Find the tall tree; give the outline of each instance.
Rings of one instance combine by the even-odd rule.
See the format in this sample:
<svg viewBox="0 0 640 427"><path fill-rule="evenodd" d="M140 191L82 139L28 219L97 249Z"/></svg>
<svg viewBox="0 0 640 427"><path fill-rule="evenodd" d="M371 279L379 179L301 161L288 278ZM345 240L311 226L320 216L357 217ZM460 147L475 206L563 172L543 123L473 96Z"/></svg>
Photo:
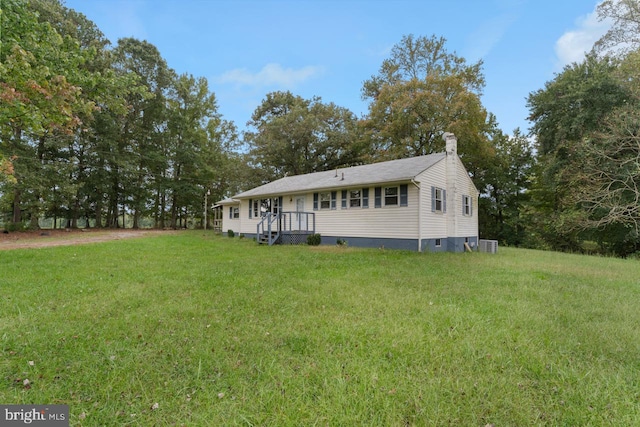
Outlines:
<svg viewBox="0 0 640 427"><path fill-rule="evenodd" d="M77 227L79 219L92 217L96 226L125 226L124 216L133 219L132 227L141 227L143 217L154 216L157 226L163 226L168 212L173 212L173 226L179 221L185 226L187 216L201 218L203 193L211 190L212 198L221 197L231 183L220 177L220 169L231 169L231 152L237 142L237 133L234 126L219 115L214 95L209 92L206 80L186 75L177 77L153 45L133 39L121 39L114 50L109 49L110 43L93 23L84 16L64 7L60 0L3 0L0 21L3 35L0 46L0 205L12 222L30 221L35 227L42 216L65 218L65 226Z"/></svg>
<svg viewBox="0 0 640 427"><path fill-rule="evenodd" d="M533 149L527 138L517 128L512 137L505 135L497 129L493 132L492 140L497 152L493 160L493 166L485 172L486 187L479 201L480 205L479 218L481 237L487 238L498 239L501 243L514 246L528 245L526 226L522 213L524 206L528 203L530 183L534 162Z"/></svg>
<svg viewBox="0 0 640 427"><path fill-rule="evenodd" d="M255 131L245 133L244 137L249 146L251 162L254 167L262 171L261 181L267 181L282 177L288 174L300 174L331 169L358 163L360 151L357 121L353 113L332 103L324 104L319 97L307 100L288 92L274 92L269 94L255 111L249 124Z"/></svg>
<svg viewBox="0 0 640 427"><path fill-rule="evenodd" d="M472 173L478 172L485 168L493 152L488 136L494 118L483 108L480 98L484 84L481 61L474 64L467 64L466 60L446 50L446 40L441 37L417 37L410 35L403 37L400 43L394 46L388 59L384 60L377 75L364 82L362 93L363 99L370 101L368 117L363 124L372 147L371 156L384 159L407 157L433 153L444 149L441 135L445 132L455 132L459 141L459 153L465 157L465 162Z"/></svg>
<svg viewBox="0 0 640 427"><path fill-rule="evenodd" d="M599 20L611 20L612 24L608 31L594 44L593 49L594 53L604 56L614 56L623 57L628 53L640 48L640 0L604 0L597 6L597 12Z"/></svg>
<svg viewBox="0 0 640 427"><path fill-rule="evenodd" d="M628 95L623 104L615 107L602 120L599 127L584 138L578 143L576 166L571 176L570 184L572 189L567 198L576 206L576 211L566 219L567 226L589 234L592 238L600 243L604 250L623 256L640 251L640 82L640 49L627 55L614 74L620 85Z"/></svg>
<svg viewBox="0 0 640 427"><path fill-rule="evenodd" d="M130 92L127 98L129 112L119 124L119 134L109 166L111 187L109 195L107 222L110 227L119 227L119 213L129 210L133 217L133 227L138 229L141 216L147 212L147 203L153 191L147 178L151 170L158 170L154 162L162 161L164 142L163 132L166 127L166 97L174 74L156 47L148 42L131 38L119 39L114 52L115 61L114 66L119 73L126 74L131 73L137 76L139 83L145 90Z"/></svg>
<svg viewBox="0 0 640 427"><path fill-rule="evenodd" d="M620 63L607 57L599 58L590 54L583 62L569 65L554 80L547 83L544 88L529 95L528 104L531 114L529 119L533 122L532 133L537 138L538 167L532 199L530 224L535 226L532 232L538 234L543 241L552 248L579 250L584 237L571 224L571 219L579 209L572 201L570 196L575 190L572 182L574 174L580 169L579 162L583 153L582 142L601 127L604 118L616 108L625 104L629 98L629 92L621 85L615 74Z"/></svg>
<svg viewBox="0 0 640 427"><path fill-rule="evenodd" d="M201 217L204 194L214 192L214 198L219 180L218 176L224 159L225 144L229 144L236 136L235 128L229 123L223 120L218 112L217 102L214 94L209 91L208 82L203 78L197 78L184 73L175 79L169 102L169 115L168 130L170 141L170 183L171 227L186 226L185 215Z"/></svg>
<svg viewBox="0 0 640 427"><path fill-rule="evenodd" d="M640 101L634 106L625 106L618 109L604 120L602 130L595 132L580 145L583 149L581 160L572 180L574 191L567 197L580 208L567 220L567 225L588 233L603 246L605 250L624 256L640 251Z"/></svg>
<svg viewBox="0 0 640 427"><path fill-rule="evenodd" d="M37 11L40 21L48 23L69 43L80 48L83 60L77 68L67 71L67 77L81 88L80 98L85 102L94 104L95 108L88 111L80 111L78 116L82 124L72 133L63 138L57 137L63 145L60 151L65 162L67 170L66 175L60 177L53 191L48 192L51 200L47 200L47 209L44 214L50 216L61 216L67 219L67 226L76 228L80 217L85 218L87 224L92 211L100 204L96 202L104 192L98 190L99 185L93 185L92 174L97 171L93 159L102 159L100 145L96 139L96 115L104 116L117 111L120 116L124 115L126 107L125 102L126 95L135 87L134 74L117 76L111 65L111 56L107 48L110 44L97 26L83 15L65 7L56 0L32 0L31 5ZM96 226L102 225L99 216L96 220ZM56 187L67 188L66 194Z"/></svg>
<svg viewBox="0 0 640 427"><path fill-rule="evenodd" d="M48 22L39 20L39 10L40 2L28 3L16 0L3 1L1 26L4 39L0 47L0 115L0 134L3 140L0 150L12 163L14 181L4 189L5 198L11 198L12 210L10 222L19 224L27 214L33 226L38 227L37 219L43 207L46 194L63 187L65 192L70 190L65 181L60 181L58 175L67 173L70 159L65 140L81 123L80 115L90 114L94 103L81 97L80 84L83 75L78 71L85 58L84 54L77 43L70 37L64 37ZM60 7L59 3L52 1L52 5Z"/></svg>
<svg viewBox="0 0 640 427"><path fill-rule="evenodd" d="M614 75L619 65L618 61L607 58L601 59L589 54L584 61L566 66L553 80L546 83L544 88L531 93L526 101L530 111L529 119L533 122L532 133L536 136L538 152L542 155L551 155L564 158L569 154L571 144L581 139L591 131L598 128L600 120L616 106L623 104L627 95Z"/></svg>

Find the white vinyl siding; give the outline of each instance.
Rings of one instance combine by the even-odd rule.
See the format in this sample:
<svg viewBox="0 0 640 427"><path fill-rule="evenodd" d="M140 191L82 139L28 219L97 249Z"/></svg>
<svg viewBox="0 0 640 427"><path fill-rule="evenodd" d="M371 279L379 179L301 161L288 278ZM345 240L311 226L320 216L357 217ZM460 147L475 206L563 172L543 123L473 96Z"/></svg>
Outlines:
<svg viewBox="0 0 640 427"><path fill-rule="evenodd" d="M457 179L456 185L458 192L459 203L462 204L462 195L466 195L469 196L471 204L471 215L462 215L462 205L457 210L457 214L460 215L457 222L457 228L455 236L467 237L470 236L478 236L478 192L460 161L457 171Z"/></svg>
<svg viewBox="0 0 640 427"><path fill-rule="evenodd" d="M414 185L408 185L407 196L407 206L394 205L388 208L373 208L369 200L369 208L364 207L324 211L320 210L315 211L316 215L316 232L323 235L332 236L383 238L415 239L417 235L418 223L417 215L418 203L418 191ZM368 189L369 199L374 193L374 186Z"/></svg>
<svg viewBox="0 0 640 427"><path fill-rule="evenodd" d="M306 212L315 212L316 224L316 232L324 236L402 239L417 239L419 230L421 239L445 239L449 237L465 237L478 236L478 226L477 211L478 193L461 161L457 158L456 183L450 187L446 185L446 171L447 159L443 158L413 179L420 189L414 183L400 182L392 182L354 188L338 188L334 190L282 195L282 211L295 211L296 197L305 196L304 208ZM237 232L248 234L255 234L257 225L262 218L249 217L249 199L243 199L240 205L240 220L228 220L228 205L223 225L225 232L230 228ZM446 190L446 197L443 196L443 212L432 212L432 191L433 187ZM397 204L385 205L386 197L394 197L384 188L397 188ZM463 215L463 195L469 196L471 203L471 215ZM447 218L455 214L454 227L450 227ZM330 196L324 196L324 209L320 209L322 192ZM419 225L418 213L422 216Z"/></svg>
<svg viewBox="0 0 640 427"><path fill-rule="evenodd" d="M233 219L223 218L223 221L222 232L225 233L230 229L234 231L234 233L241 233L241 223L240 219Z"/></svg>
<svg viewBox="0 0 640 427"><path fill-rule="evenodd" d="M422 221L422 238L437 238L478 236L477 203L478 193L461 161L457 158L456 181L454 185L447 186L445 181L446 171L446 159L443 159L416 178L421 183ZM447 187L456 189L454 195L447 194L444 203L449 199L449 203L444 208L447 212L433 212L432 187L446 189ZM468 195L471 200L472 212L470 216L462 216L462 195ZM450 228L448 219L452 215L456 215L455 226Z"/></svg>
<svg viewBox="0 0 640 427"><path fill-rule="evenodd" d="M447 237L447 215L441 212L433 212L432 188L445 188L445 161L443 159L421 174L415 179L420 183L421 193L420 199L421 203L421 213L422 217L421 234L421 239L434 238L441 238L443 239ZM449 206L447 210L449 213Z"/></svg>
<svg viewBox="0 0 640 427"><path fill-rule="evenodd" d="M305 211L315 213L316 219L316 233L332 236L383 238L416 239L418 224L417 215L418 201L418 189L413 185L408 185L407 198L407 206L393 206L388 209L373 209L371 197L374 193L374 187L360 189L364 193L368 193L368 204L358 208L313 210L314 193L305 194ZM255 234L257 225L262 218L249 217L245 213L249 206L249 200L242 200L239 230L234 229L234 231L247 234ZM282 211L295 211L295 198L300 196L294 196L284 195ZM340 199L341 191L337 191L338 199ZM229 220L225 218L225 224ZM320 202L318 193L318 204ZM364 198L361 203L364 205Z"/></svg>
<svg viewBox="0 0 640 427"><path fill-rule="evenodd" d="M229 230L233 230L235 234L241 232L241 213L240 204L229 204L227 205L223 205L221 208L223 212L222 217L222 232L226 234ZM236 213L238 213L238 217L234 217Z"/></svg>

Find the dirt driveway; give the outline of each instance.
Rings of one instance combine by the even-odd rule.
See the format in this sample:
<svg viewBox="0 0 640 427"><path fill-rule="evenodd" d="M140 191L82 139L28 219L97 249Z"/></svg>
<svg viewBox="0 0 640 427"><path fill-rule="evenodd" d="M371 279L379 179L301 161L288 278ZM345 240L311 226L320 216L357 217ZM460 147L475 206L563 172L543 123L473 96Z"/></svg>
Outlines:
<svg viewBox="0 0 640 427"><path fill-rule="evenodd" d="M33 231L4 233L0 230L0 250L6 250L28 248L39 248L55 246L72 245L76 245L148 236L161 234L176 233L176 231L156 230L98 230L88 229L72 230L69 229L65 230L43 230Z"/></svg>

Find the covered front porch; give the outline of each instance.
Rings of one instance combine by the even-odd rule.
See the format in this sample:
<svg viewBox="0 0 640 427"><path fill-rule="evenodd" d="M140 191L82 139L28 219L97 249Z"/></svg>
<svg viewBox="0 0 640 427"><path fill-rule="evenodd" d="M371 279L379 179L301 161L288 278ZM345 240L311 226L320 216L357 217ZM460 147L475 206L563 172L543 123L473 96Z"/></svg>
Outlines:
<svg viewBox="0 0 640 427"><path fill-rule="evenodd" d="M316 226L315 212L291 211L281 211L283 212L272 213L268 212L264 214L261 221L257 225L256 234L258 243L271 245L278 244L306 244L308 235L315 234Z"/></svg>

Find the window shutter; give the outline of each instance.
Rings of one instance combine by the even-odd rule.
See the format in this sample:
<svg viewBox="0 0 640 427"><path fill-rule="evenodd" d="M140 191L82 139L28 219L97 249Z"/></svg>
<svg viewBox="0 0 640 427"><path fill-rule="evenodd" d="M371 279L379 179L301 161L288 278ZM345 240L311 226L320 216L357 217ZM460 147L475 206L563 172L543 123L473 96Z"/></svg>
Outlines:
<svg viewBox="0 0 640 427"><path fill-rule="evenodd" d="M342 195L341 193L342 199L342 206L341 204L342 209L346 209L347 207L347 190L342 190Z"/></svg>
<svg viewBox="0 0 640 427"><path fill-rule="evenodd" d="M249 211L248 216L249 214L249 219L253 218L252 217L253 205L253 201L251 198L249 201Z"/></svg>
<svg viewBox="0 0 640 427"><path fill-rule="evenodd" d="M465 211L465 195L462 195L462 215L464 216L466 212Z"/></svg>
<svg viewBox="0 0 640 427"><path fill-rule="evenodd" d="M447 199L446 194L446 190L443 189L442 192L442 199L443 197L442 204L442 212L445 213L446 213L446 201Z"/></svg>
<svg viewBox="0 0 640 427"><path fill-rule="evenodd" d="M400 206L408 206L408 185L406 184L402 184L404 185L400 185Z"/></svg>
<svg viewBox="0 0 640 427"><path fill-rule="evenodd" d="M433 185L431 188L431 211L434 212L436 211L436 189Z"/></svg>
<svg viewBox="0 0 640 427"><path fill-rule="evenodd" d="M374 207L376 208L380 208L382 203L381 202L381 187L375 187L374 192L375 190Z"/></svg>
<svg viewBox="0 0 640 427"><path fill-rule="evenodd" d="M337 193L336 191L332 191L331 194L331 209L334 210L336 209L336 201Z"/></svg>
<svg viewBox="0 0 640 427"><path fill-rule="evenodd" d="M313 210L316 211L318 210L318 193L314 193L313 196Z"/></svg>
<svg viewBox="0 0 640 427"><path fill-rule="evenodd" d="M473 198L470 197L469 199L470 211L470 215L473 216Z"/></svg>
<svg viewBox="0 0 640 427"><path fill-rule="evenodd" d="M232 219L233 217L233 207L229 207L229 219Z"/></svg>
<svg viewBox="0 0 640 427"><path fill-rule="evenodd" d="M369 207L368 203L369 197L369 188L363 188L362 191L362 198L363 196L362 202L362 206L363 208L367 208Z"/></svg>

